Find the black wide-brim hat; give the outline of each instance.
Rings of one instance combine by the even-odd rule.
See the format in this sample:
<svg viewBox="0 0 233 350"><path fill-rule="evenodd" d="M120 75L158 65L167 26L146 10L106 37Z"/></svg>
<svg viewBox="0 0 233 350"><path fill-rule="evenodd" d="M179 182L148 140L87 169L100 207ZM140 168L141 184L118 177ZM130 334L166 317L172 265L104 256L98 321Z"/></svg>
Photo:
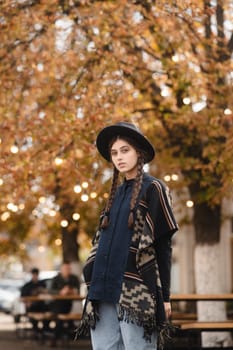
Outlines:
<svg viewBox="0 0 233 350"><path fill-rule="evenodd" d="M119 136L128 137L134 140L138 144L139 148L145 151L146 156L145 163L149 162L155 157L155 152L154 148L150 142L134 124L126 122L119 122L113 125L108 126L101 130L98 135L96 141L96 145L99 152L107 161L111 161L109 146L110 143L113 138Z"/></svg>

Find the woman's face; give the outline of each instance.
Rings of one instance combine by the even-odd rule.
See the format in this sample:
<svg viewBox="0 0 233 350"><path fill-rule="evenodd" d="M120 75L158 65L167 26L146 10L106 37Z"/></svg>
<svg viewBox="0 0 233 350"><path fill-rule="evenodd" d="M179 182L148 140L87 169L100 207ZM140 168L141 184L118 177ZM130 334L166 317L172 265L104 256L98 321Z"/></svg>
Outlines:
<svg viewBox="0 0 233 350"><path fill-rule="evenodd" d="M111 158L114 165L119 171L120 173L124 173L127 180L128 179L136 178L137 170L138 154L134 147L133 147L126 141L122 139L117 139L113 144L110 150L111 154Z"/></svg>

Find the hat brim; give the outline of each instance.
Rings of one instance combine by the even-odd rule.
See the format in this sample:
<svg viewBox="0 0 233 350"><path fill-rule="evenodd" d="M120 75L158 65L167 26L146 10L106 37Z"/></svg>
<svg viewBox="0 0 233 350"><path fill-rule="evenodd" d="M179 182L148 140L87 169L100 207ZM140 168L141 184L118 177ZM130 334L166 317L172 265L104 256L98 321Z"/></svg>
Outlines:
<svg viewBox="0 0 233 350"><path fill-rule="evenodd" d="M136 141L136 142L141 149L144 150L147 156L145 160L145 164L151 161L154 157L155 156L155 152L154 148L144 135L143 135L139 132L133 129L124 126L118 125L113 125L107 127L100 131L100 132L97 137L96 141L96 145L99 152L106 160L110 162L111 158L109 150L109 145L112 139L117 136L123 136L131 138Z"/></svg>

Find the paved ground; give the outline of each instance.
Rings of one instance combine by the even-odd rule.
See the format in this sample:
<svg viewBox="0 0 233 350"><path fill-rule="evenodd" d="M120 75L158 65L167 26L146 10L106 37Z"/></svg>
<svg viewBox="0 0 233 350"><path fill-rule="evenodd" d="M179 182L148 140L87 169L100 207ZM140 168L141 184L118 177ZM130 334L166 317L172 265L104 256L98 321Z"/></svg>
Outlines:
<svg viewBox="0 0 233 350"><path fill-rule="evenodd" d="M51 346L49 339L43 343L42 343L23 333L19 337L16 332L16 328L12 316L0 313L0 349L9 350L41 350L43 347L43 350L49 350L53 349ZM64 341L57 344L56 349L69 350L75 350L73 349L82 350L91 350L91 346L89 340L81 340L73 342L75 341L64 342Z"/></svg>
<svg viewBox="0 0 233 350"><path fill-rule="evenodd" d="M42 344L35 340L31 339L18 339L13 331L0 331L0 349L9 350L48 350L54 349L54 347L51 347L49 343L46 343ZM79 342L69 343L61 343L57 344L56 349L69 350L75 350L73 349L82 350L91 350L91 347L89 341L82 341L80 340Z"/></svg>

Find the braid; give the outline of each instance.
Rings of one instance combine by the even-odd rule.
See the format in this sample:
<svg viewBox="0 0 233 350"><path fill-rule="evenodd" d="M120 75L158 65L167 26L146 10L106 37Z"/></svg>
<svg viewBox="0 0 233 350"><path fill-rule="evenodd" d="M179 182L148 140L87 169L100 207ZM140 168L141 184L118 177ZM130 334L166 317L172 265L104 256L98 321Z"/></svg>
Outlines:
<svg viewBox="0 0 233 350"><path fill-rule="evenodd" d="M104 216L101 223L101 228L105 228L108 226L109 222L109 214L112 204L116 191L118 183L119 173L119 171L114 166L113 175L112 184L110 194L110 196L106 205L104 213Z"/></svg>
<svg viewBox="0 0 233 350"><path fill-rule="evenodd" d="M137 173L134 184L132 192L132 195L130 203L130 212L128 220L128 227L131 228L133 227L134 219L134 211L137 201L141 188L143 176L143 173L144 159L142 155L139 155L137 167Z"/></svg>

